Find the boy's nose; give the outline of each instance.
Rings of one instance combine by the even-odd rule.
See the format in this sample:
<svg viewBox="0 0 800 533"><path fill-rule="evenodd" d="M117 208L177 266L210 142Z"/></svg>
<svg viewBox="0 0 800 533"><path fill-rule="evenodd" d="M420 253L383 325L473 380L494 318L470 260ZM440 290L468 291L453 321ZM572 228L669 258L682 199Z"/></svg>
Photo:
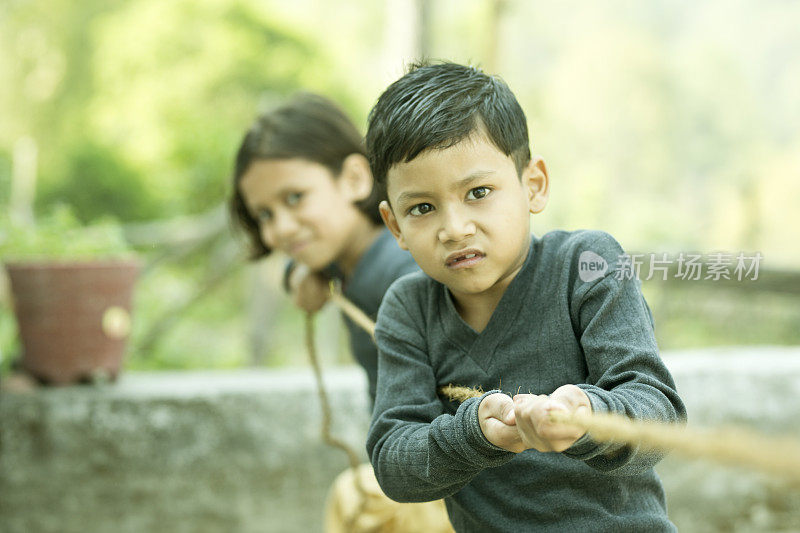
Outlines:
<svg viewBox="0 0 800 533"><path fill-rule="evenodd" d="M438 237L441 243L452 242L457 242L475 234L476 230L476 226L473 221L458 209L444 209L442 225L438 233Z"/></svg>

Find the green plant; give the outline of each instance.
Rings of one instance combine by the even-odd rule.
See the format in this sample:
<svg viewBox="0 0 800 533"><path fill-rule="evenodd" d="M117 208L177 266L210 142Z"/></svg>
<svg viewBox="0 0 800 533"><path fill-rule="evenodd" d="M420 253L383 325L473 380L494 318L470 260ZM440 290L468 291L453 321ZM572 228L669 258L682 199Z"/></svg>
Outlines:
<svg viewBox="0 0 800 533"><path fill-rule="evenodd" d="M13 222L7 214L0 217L0 255L4 262L51 260L84 260L100 258L122 258L132 255L132 250L126 241L121 226L111 221L105 221L89 226L83 226L67 206L61 205L54 209L49 215L39 218L35 224L22 224Z"/></svg>
<svg viewBox="0 0 800 533"><path fill-rule="evenodd" d="M119 341L127 336L126 326L118 325L129 323L130 295L138 270L136 262L129 261L134 255L119 224L108 220L84 227L68 206L60 206L34 223L20 223L7 214L0 215L0 262L5 264L9 283L0 285L0 375L16 364L11 361L18 359L20 367L41 379L57 383L68 383L84 377L95 368L103 370L113 377L118 372L124 347ZM54 320L66 325L67 336L74 334L77 344L71 348L65 345L65 332L51 327ZM116 316L117 327L106 324L107 316ZM10 325L10 316L16 316L17 328ZM106 314L116 308L115 315Z"/></svg>

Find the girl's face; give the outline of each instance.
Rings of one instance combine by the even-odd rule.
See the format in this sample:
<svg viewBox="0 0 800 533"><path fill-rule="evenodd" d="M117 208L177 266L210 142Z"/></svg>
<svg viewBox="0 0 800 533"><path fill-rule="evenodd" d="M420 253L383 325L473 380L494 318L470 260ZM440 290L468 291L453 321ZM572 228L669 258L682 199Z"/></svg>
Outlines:
<svg viewBox="0 0 800 533"><path fill-rule="evenodd" d="M274 250L279 250L314 270L318 270L339 259L347 247L354 230L361 222L359 218L360 213L355 205L352 192L343 179L336 179L325 166L303 159L284 159L280 160L257 160L251 163L239 184L239 189L248 210L259 224L262 239L267 246Z"/></svg>

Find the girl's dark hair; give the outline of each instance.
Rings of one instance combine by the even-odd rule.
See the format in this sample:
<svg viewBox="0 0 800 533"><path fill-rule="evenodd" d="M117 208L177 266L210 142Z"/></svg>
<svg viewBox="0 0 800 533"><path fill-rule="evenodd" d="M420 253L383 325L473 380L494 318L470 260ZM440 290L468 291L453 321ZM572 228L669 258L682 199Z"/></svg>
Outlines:
<svg viewBox="0 0 800 533"><path fill-rule="evenodd" d="M345 158L352 154L366 155L362 137L357 129L341 109L329 99L312 93L302 92L296 94L284 104L260 115L245 135L237 154L233 178L233 191L228 203L232 221L248 235L251 246L251 259L255 260L270 254L271 250L263 241L260 234L258 221L250 214L239 190L239 182L254 161L276 159L303 159L317 163L325 167L336 177L340 175ZM378 208L380 197L374 184L370 196L355 204L357 208L364 213L371 222L377 225L382 224Z"/></svg>
<svg viewBox="0 0 800 533"><path fill-rule="evenodd" d="M531 158L526 117L516 98L504 81L498 77L487 75L477 68L448 62L432 64L424 62L411 65L405 75L390 85L380 97L370 113L366 141L370 165L376 184L381 190L381 197L385 199L387 173L392 166L401 162L409 162L428 149L443 149L453 146L473 133L482 130L493 144L504 154L511 157L520 176Z"/></svg>

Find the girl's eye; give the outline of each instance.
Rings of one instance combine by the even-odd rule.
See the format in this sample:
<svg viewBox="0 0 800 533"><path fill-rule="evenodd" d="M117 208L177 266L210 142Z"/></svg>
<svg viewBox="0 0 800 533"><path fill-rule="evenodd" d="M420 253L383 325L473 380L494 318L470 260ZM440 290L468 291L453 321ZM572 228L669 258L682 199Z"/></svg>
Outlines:
<svg viewBox="0 0 800 533"><path fill-rule="evenodd" d="M298 204L303 197L303 193L297 192L291 192L286 195L285 201L288 206L294 206Z"/></svg>
<svg viewBox="0 0 800 533"><path fill-rule="evenodd" d="M257 210L256 214L256 218L261 222L265 222L271 220L272 216L272 214L270 210L265 208L262 208Z"/></svg>
<svg viewBox="0 0 800 533"><path fill-rule="evenodd" d="M467 199L471 200L475 200L485 198L490 192L490 188L483 186L479 186L481 187L476 187L470 190L467 195Z"/></svg>
<svg viewBox="0 0 800 533"><path fill-rule="evenodd" d="M433 210L433 206L428 203L422 203L414 206L407 212L413 216L420 216L425 214Z"/></svg>

